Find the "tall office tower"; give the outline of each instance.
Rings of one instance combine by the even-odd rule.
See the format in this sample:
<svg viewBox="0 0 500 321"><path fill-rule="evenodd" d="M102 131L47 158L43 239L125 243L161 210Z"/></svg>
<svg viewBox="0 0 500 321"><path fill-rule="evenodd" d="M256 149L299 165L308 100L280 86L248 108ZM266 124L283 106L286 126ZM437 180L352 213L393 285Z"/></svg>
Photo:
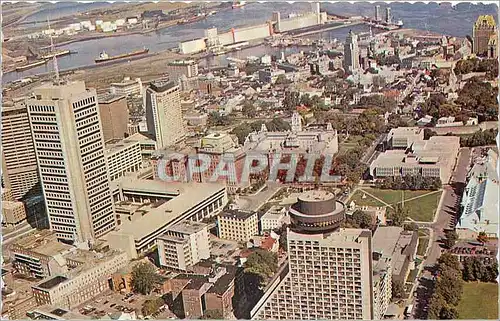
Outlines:
<svg viewBox="0 0 500 321"><path fill-rule="evenodd" d="M128 131L128 126L129 114L126 97L124 95L110 94L106 94L98 96L99 112L101 118L101 122L104 140L107 141L113 139L123 139Z"/></svg>
<svg viewBox="0 0 500 321"><path fill-rule="evenodd" d="M357 40L358 36L351 31L349 31L344 47L344 69L347 71L352 72L358 69L360 65L359 62L359 49Z"/></svg>
<svg viewBox="0 0 500 321"><path fill-rule="evenodd" d="M146 91L146 113L148 132L155 137L158 150L173 145L185 138L185 131L182 116L179 87L172 81L159 81L151 82Z"/></svg>
<svg viewBox="0 0 500 321"><path fill-rule="evenodd" d="M380 9L380 5L376 5L375 8L375 21L379 21L381 20Z"/></svg>
<svg viewBox="0 0 500 321"><path fill-rule="evenodd" d="M270 289L257 304L251 312L253 319L291 319L296 320L331 319L359 319L367 320L374 318L372 276L371 231L359 229L339 229L344 217L345 205L336 200L333 194L323 191L309 191L299 196L297 202L290 209L291 228L288 232L288 247L289 271L286 276L272 284Z"/></svg>
<svg viewBox="0 0 500 321"><path fill-rule="evenodd" d="M390 7L386 7L385 12L386 10L386 17L385 21L387 24L391 24L392 22L391 8Z"/></svg>
<svg viewBox="0 0 500 321"><path fill-rule="evenodd" d="M56 85L49 84L34 89L34 96L27 101L28 109L44 196L51 229L55 231L58 239L80 242L89 242L113 230L116 224L109 182L109 175L104 153L104 143L96 93L95 89L88 89L83 81Z"/></svg>
<svg viewBox="0 0 500 321"><path fill-rule="evenodd" d="M2 109L2 171L5 187L11 189L14 199L21 200L40 194L41 192L37 167L36 155L31 132L27 107L23 99L13 103L6 102Z"/></svg>
<svg viewBox="0 0 500 321"><path fill-rule="evenodd" d="M496 36L497 31L497 27L493 16L489 15L480 15L476 21L473 27L473 54L485 56L488 54L489 43L492 36Z"/></svg>

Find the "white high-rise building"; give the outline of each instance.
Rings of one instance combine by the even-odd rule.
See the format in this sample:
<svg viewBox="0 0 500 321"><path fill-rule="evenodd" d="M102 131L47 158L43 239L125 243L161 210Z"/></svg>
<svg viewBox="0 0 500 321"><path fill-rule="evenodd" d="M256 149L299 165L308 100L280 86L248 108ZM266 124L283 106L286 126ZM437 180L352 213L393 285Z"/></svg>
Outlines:
<svg viewBox="0 0 500 321"><path fill-rule="evenodd" d="M155 137L158 150L175 144L184 139L185 135L185 131L182 114L180 99L180 88L172 81L155 81L146 89L146 113L148 132Z"/></svg>
<svg viewBox="0 0 500 321"><path fill-rule="evenodd" d="M359 229L339 229L340 225L344 218L344 205L335 199L333 194L323 191L309 191L298 197L298 201L289 210L291 226L287 236L288 244L289 271L287 275L271 284L270 288L256 305L251 313L253 319L288 319L292 320L337 319L347 319L368 320L374 318L374 293L372 278L372 266L371 231Z"/></svg>
<svg viewBox="0 0 500 321"><path fill-rule="evenodd" d="M41 182L51 229L55 231L58 238L80 242L89 242L115 229L116 221L109 182L109 176L104 151L104 143L96 93L95 89L86 88L85 83L80 81L56 85L49 84L36 88L33 97L28 99L27 103Z"/></svg>
<svg viewBox="0 0 500 321"><path fill-rule="evenodd" d="M381 20L380 9L380 5L376 5L375 8L375 21L379 21Z"/></svg>
<svg viewBox="0 0 500 321"><path fill-rule="evenodd" d="M349 31L344 47L344 69L349 72L352 72L359 69L360 65L359 60L359 55L358 36L351 31Z"/></svg>

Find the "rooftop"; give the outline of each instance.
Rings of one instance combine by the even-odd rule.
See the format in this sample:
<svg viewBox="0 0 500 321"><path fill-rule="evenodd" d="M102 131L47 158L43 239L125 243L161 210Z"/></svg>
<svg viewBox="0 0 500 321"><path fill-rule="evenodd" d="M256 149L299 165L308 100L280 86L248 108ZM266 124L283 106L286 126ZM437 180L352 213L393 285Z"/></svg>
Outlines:
<svg viewBox="0 0 500 321"><path fill-rule="evenodd" d="M207 228L208 225L204 223L198 222L188 221L184 221L171 227L167 230L174 232L185 234L192 234L200 231L206 228Z"/></svg>
<svg viewBox="0 0 500 321"><path fill-rule="evenodd" d="M256 212L239 210L228 210L218 215L225 218L226 218L245 220L253 216L254 215L256 215Z"/></svg>
<svg viewBox="0 0 500 321"><path fill-rule="evenodd" d="M48 256L54 256L68 251L74 247L57 241L57 238L54 232L47 230L39 230L17 239L13 246L15 246L27 250L40 254Z"/></svg>
<svg viewBox="0 0 500 321"><path fill-rule="evenodd" d="M158 92L163 92L173 88L177 86L174 81L170 81L170 79L163 79L159 80L156 80L150 83L150 87L153 91Z"/></svg>
<svg viewBox="0 0 500 321"><path fill-rule="evenodd" d="M126 139L111 139L113 140L106 141L105 146L106 152L107 154L111 154L127 148L136 144L139 144L139 142L134 140Z"/></svg>
<svg viewBox="0 0 500 321"><path fill-rule="evenodd" d="M327 200L335 199L335 196L331 193L326 191L320 190L311 190L313 191L308 191L301 194L298 198L298 200L308 202L319 202Z"/></svg>
<svg viewBox="0 0 500 321"><path fill-rule="evenodd" d="M98 96L98 101L99 103L108 104L122 99L126 99L126 96L108 93L107 94L103 94Z"/></svg>
<svg viewBox="0 0 500 321"><path fill-rule="evenodd" d="M37 287L44 289L51 289L68 280L69 279L63 276L56 276L39 284Z"/></svg>

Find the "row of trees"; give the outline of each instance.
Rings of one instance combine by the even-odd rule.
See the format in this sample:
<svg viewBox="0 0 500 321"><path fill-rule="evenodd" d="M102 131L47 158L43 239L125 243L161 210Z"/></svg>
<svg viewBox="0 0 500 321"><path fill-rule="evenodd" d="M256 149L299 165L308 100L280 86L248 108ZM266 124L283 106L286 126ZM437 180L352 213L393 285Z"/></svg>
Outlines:
<svg viewBox="0 0 500 321"><path fill-rule="evenodd" d="M495 259L494 262L490 264L486 264L480 257L470 256L472 257L467 257L463 263L463 267L462 276L465 281L473 281L492 282L496 282L499 273L498 270L498 264Z"/></svg>
<svg viewBox="0 0 500 321"><path fill-rule="evenodd" d="M269 131L285 131L290 130L291 127L289 123L279 118L273 118L270 122L258 121L252 122L250 123L246 122L239 125L232 130L231 133L237 136L239 144L243 144L246 138L250 133L255 131L259 131L262 125L264 123Z"/></svg>
<svg viewBox="0 0 500 321"><path fill-rule="evenodd" d="M457 75L470 73L473 72L486 72L489 78L496 78L498 75L498 63L497 59L484 59L472 58L470 59L464 59L457 62L455 66L454 71Z"/></svg>
<svg viewBox="0 0 500 321"><path fill-rule="evenodd" d="M457 257L449 253L444 253L438 260L438 275L435 287L435 290L430 301L428 313L428 319L458 319L458 313L457 306L463 293L463 281L461 275L460 265Z"/></svg>
<svg viewBox="0 0 500 321"><path fill-rule="evenodd" d="M498 134L498 129L488 129L490 130L478 131L473 134L469 136L462 136L460 140L460 145L463 147L472 147L488 145L492 145L496 144L496 137Z"/></svg>
<svg viewBox="0 0 500 321"><path fill-rule="evenodd" d="M386 177L382 179L376 181L376 187L382 189L409 190L437 190L442 187L442 183L439 177L424 177L420 175L407 175L409 176L398 177Z"/></svg>

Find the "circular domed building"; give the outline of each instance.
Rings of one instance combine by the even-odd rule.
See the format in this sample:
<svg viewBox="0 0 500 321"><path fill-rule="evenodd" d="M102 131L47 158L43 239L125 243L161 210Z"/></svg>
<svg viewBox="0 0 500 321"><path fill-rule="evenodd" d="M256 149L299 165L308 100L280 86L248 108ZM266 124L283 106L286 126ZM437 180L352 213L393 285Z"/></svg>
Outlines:
<svg viewBox="0 0 500 321"><path fill-rule="evenodd" d="M291 229L299 233L313 234L320 233L330 232L338 229L345 217L345 206L342 202L338 201L332 193L320 190L316 190L306 192L300 195L297 202L289 208L289 212L291 223Z"/></svg>

